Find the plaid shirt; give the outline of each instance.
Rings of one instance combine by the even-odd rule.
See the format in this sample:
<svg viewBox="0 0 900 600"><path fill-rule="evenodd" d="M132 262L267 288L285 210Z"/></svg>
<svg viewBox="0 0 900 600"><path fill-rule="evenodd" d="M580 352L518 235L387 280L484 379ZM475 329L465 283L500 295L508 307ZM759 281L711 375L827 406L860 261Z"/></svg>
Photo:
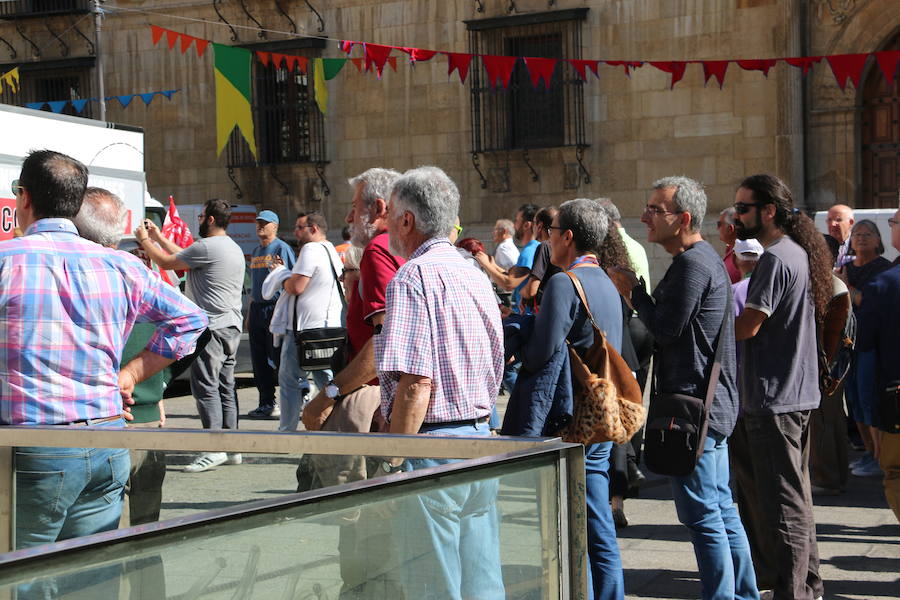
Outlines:
<svg viewBox="0 0 900 600"><path fill-rule="evenodd" d="M421 245L398 271L387 287L385 322L381 334L375 336L376 364L382 391L381 411L389 420L400 376L405 373L432 379L431 399L424 419L425 423L448 422L481 418L489 415L496 399L503 373L503 333L498 305L489 281L484 274L465 260L446 238L433 238Z"/></svg>
<svg viewBox="0 0 900 600"><path fill-rule="evenodd" d="M168 358L179 358L191 353L208 320L201 310L142 264L141 260L124 252L103 248L78 236L74 223L66 219L42 219L31 225L23 237L0 243L0 425L60 424L79 420L109 417L123 412L118 380L123 347L135 322L153 322L158 328L146 348Z"/></svg>

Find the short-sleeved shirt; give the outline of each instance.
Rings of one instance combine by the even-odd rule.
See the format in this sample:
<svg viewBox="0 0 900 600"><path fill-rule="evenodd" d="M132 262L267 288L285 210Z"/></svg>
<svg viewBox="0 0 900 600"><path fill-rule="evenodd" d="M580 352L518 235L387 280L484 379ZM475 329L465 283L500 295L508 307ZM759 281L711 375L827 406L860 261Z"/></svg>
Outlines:
<svg viewBox="0 0 900 600"><path fill-rule="evenodd" d="M516 265L520 254L513 241L512 238L506 238L498 245L495 251L494 256L497 266L504 270L508 270Z"/></svg>
<svg viewBox="0 0 900 600"><path fill-rule="evenodd" d="M815 312L810 279L807 252L788 236L784 235L766 247L751 276L745 309L753 309L765 313L766 317L755 336L743 341L740 385L742 408L745 414L760 416L814 409L818 407L820 399Z"/></svg>
<svg viewBox="0 0 900 600"><path fill-rule="evenodd" d="M623 227L619 226L618 231L626 249L629 259L638 278L643 278L645 283L645 288L649 293L651 282L649 264L646 251L642 244L630 236Z"/></svg>
<svg viewBox="0 0 900 600"><path fill-rule="evenodd" d="M293 268L292 274L307 276L309 280L302 294L295 297L294 308L296 315L296 329L300 331L323 327L337 327L341 326L343 305L340 294L340 284L336 275L341 272L342 264L332 243L328 241L308 242L302 246L296 263Z"/></svg>
<svg viewBox="0 0 900 600"><path fill-rule="evenodd" d="M743 276L741 272L736 265L734 261L734 251L733 246L726 248L726 252L723 258L723 262L728 273L732 284L739 282Z"/></svg>
<svg viewBox="0 0 900 600"><path fill-rule="evenodd" d="M392 254L389 249L389 237L386 231L377 235L367 244L360 261L360 277L356 288L348 301L347 325L351 359L358 353L373 335L374 329L371 319L374 315L384 311L387 286L405 260Z"/></svg>
<svg viewBox="0 0 900 600"><path fill-rule="evenodd" d="M535 256L540 244L537 240L532 240L521 249L518 260L515 266L524 268L530 271L534 263ZM511 301L513 312L518 313L521 299L521 289L528 283L529 279L527 276L513 291ZM530 314L530 310L526 310L526 314Z"/></svg>
<svg viewBox="0 0 900 600"><path fill-rule="evenodd" d="M243 285L246 265L243 251L228 235L218 235L199 239L190 246L177 254L176 258L187 264L190 268L187 274L187 295L209 316L209 328L213 330L235 327L241 330L243 318L241 313Z"/></svg>
<svg viewBox="0 0 900 600"><path fill-rule="evenodd" d="M388 284L384 327L380 335L375 336L377 369L381 386L381 412L389 421L399 380L403 373L431 378L431 396L423 423L455 422L486 417L491 413L503 375L503 333L499 309L490 282L484 274L461 257L447 238L432 238L421 245Z"/></svg>
<svg viewBox="0 0 900 600"><path fill-rule="evenodd" d="M535 255L530 276L540 282L536 298L537 304L541 304L541 297L550 278L557 273L561 272L561 269L551 263L551 251L549 241L541 242L538 250Z"/></svg>
<svg viewBox="0 0 900 600"><path fill-rule="evenodd" d="M276 256L280 256L286 268L291 270L294 265L295 259L293 251L289 245L279 238L275 238L271 243L264 247L260 245L256 246L252 252L250 264L251 290L251 298L253 302L268 303L275 303L280 293L274 296L269 300L264 299L262 295L262 287Z"/></svg>

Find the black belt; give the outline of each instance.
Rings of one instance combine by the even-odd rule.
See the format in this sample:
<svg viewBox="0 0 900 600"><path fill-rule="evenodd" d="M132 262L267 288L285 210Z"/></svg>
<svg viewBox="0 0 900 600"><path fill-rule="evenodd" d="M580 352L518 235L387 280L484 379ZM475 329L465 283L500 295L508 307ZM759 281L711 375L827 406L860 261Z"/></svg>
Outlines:
<svg viewBox="0 0 900 600"><path fill-rule="evenodd" d="M489 416L480 417L480 418L465 420L452 421L428 423L423 423L422 427L436 428L437 427L472 426L485 423L489 421Z"/></svg>

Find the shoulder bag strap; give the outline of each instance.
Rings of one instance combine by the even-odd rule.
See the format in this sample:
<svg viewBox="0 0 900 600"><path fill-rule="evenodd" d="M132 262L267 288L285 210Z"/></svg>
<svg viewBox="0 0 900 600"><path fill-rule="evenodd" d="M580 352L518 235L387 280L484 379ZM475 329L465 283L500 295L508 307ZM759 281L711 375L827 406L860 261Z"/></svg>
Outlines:
<svg viewBox="0 0 900 600"><path fill-rule="evenodd" d="M577 294L586 311L588 317L596 333L598 333L602 336L604 335L602 331L598 326L595 321L589 306L582 284L579 279L575 276L571 270L565 272L571 280L575 288Z"/></svg>
<svg viewBox="0 0 900 600"><path fill-rule="evenodd" d="M347 304L343 291L343 289L329 252L328 251L328 247L323 242L321 246L325 249L328 260L334 279L336 285L338 289L340 299L343 307L346 308Z"/></svg>

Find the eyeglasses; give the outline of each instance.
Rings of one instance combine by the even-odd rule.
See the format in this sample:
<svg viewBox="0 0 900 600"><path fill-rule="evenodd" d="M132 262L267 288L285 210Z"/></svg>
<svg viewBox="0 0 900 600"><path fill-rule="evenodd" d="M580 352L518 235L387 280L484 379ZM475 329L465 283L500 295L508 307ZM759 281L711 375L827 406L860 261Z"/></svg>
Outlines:
<svg viewBox="0 0 900 600"><path fill-rule="evenodd" d="M564 231L565 231L565 229L557 225L550 225L546 226L546 228L549 234L551 231L555 230L560 233Z"/></svg>
<svg viewBox="0 0 900 600"><path fill-rule="evenodd" d="M16 196L21 192L19 191L25 189L24 187L19 184L19 180L17 179L12 181L11 186L11 190L13 195Z"/></svg>
<svg viewBox="0 0 900 600"><path fill-rule="evenodd" d="M892 227L897 225L900 221L897 221L899 220L893 218L889 218L887 221L890 227L891 226Z"/></svg>
<svg viewBox="0 0 900 600"><path fill-rule="evenodd" d="M666 215L679 214L683 212L679 210L677 211L668 211L657 206L650 205L646 205L644 210L644 214L648 214L654 216Z"/></svg>
<svg viewBox="0 0 900 600"><path fill-rule="evenodd" d="M297 224L296 226L295 224L295 229L299 229L310 228L314 226L315 225L307 224Z"/></svg>
<svg viewBox="0 0 900 600"><path fill-rule="evenodd" d="M749 212L751 208L760 206L760 203L744 203L737 202L733 206L737 214L745 214Z"/></svg>
<svg viewBox="0 0 900 600"><path fill-rule="evenodd" d="M454 229L456 230L457 235L461 235L463 231L463 227L460 225L454 225Z"/></svg>

